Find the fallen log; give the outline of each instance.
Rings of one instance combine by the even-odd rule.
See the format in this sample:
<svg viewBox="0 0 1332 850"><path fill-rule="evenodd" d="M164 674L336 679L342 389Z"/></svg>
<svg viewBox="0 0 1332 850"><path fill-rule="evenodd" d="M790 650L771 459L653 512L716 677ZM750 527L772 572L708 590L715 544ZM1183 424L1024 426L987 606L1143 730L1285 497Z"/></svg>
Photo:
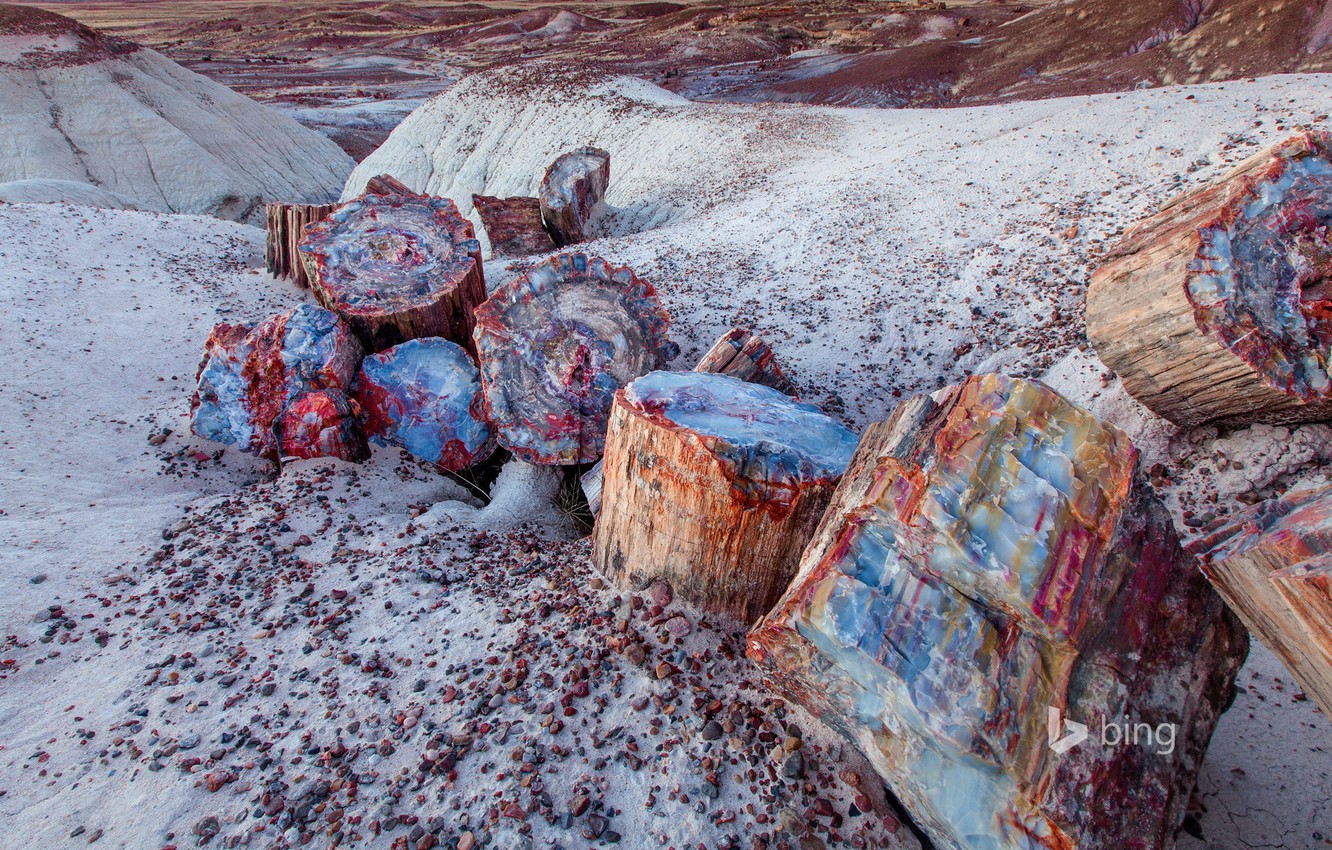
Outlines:
<svg viewBox="0 0 1332 850"><path fill-rule="evenodd" d="M554 255L499 289L477 309L475 337L489 418L496 428L500 444L528 463L551 465L589 463L600 457L604 445L607 419L616 390L636 378L662 366L678 354L678 347L666 337L669 319L651 284L639 280L629 268L610 266L605 260L580 253Z"/></svg>
<svg viewBox="0 0 1332 850"><path fill-rule="evenodd" d="M609 181L610 157L607 151L593 147L584 147L559 156L547 170L540 185L538 196L543 223L558 247L564 247L593 238L594 219L604 200Z"/></svg>
<svg viewBox="0 0 1332 850"><path fill-rule="evenodd" d="M911 399L866 432L785 596L750 632L747 650L774 691L801 704L859 745L915 821L938 847L1042 848L1064 850L1123 847L1157 850L1172 847L1206 749L1247 651L1247 634L1182 549L1168 514L1139 470L1139 456L1125 435L1034 382L983 374L935 394ZM1080 741L1076 724L1119 733L1121 741Z"/></svg>
<svg viewBox="0 0 1332 850"><path fill-rule="evenodd" d="M769 609L789 583L801 552L812 534L855 447L857 436L811 405L799 403L776 390L729 376L703 373L654 372L633 382L616 395L606 443L604 495L593 538L593 565L622 589L642 589L658 578L667 581L678 596L703 609L751 623Z"/></svg>
<svg viewBox="0 0 1332 850"><path fill-rule="evenodd" d="M369 458L370 453L365 436L358 424L358 409L341 389L322 389L305 393L294 398L280 413L273 426L274 434L281 456L305 459L329 457L351 462L360 462Z"/></svg>
<svg viewBox="0 0 1332 850"><path fill-rule="evenodd" d="M276 278L292 279L301 288L309 288L309 279L304 265L301 261L298 250L306 225L323 220L334 209L334 205L316 205L269 203L266 207L266 239L265 262L267 272Z"/></svg>
<svg viewBox="0 0 1332 850"><path fill-rule="evenodd" d="M473 194L472 200L496 256L520 256L548 253L556 249L555 243L543 225L540 204L537 198L517 197L503 199Z"/></svg>
<svg viewBox="0 0 1332 850"><path fill-rule="evenodd" d="M366 184L365 193L380 195L414 195L419 194L410 189L407 185L388 174L382 174L371 178Z"/></svg>
<svg viewBox="0 0 1332 850"><path fill-rule="evenodd" d="M692 371L730 375L749 382L771 387L787 395L795 396L794 386L777 363L772 350L762 338L745 328L736 327L721 336ZM599 461L580 477L580 483L593 518L599 513L603 482L603 462Z"/></svg>
<svg viewBox="0 0 1332 850"><path fill-rule="evenodd" d="M324 221L308 226L300 250L308 267L313 292L319 303L343 317L372 354L401 342L422 337L444 337L473 352L474 308L486 298L479 244L470 223L460 216L452 200L415 195L366 195L338 207Z"/></svg>
<svg viewBox="0 0 1332 850"><path fill-rule="evenodd" d="M1328 230L1332 222L1332 150L1328 133L1309 133L1294 138L1254 156L1211 185L1186 193L1129 231L1093 276L1087 293L1086 320L1088 336L1102 360L1120 376L1127 391L1154 412L1184 427L1213 421L1228 424L1303 422L1332 417L1332 383L1327 360L1332 337L1332 253Z"/></svg>
<svg viewBox="0 0 1332 850"><path fill-rule="evenodd" d="M381 444L401 447L416 457L450 471L459 471L486 460L494 451L496 441L484 415L484 398L477 368L469 354L454 342L436 338L410 340L364 359L352 392L364 415L365 430L371 439Z"/></svg>
<svg viewBox="0 0 1332 850"><path fill-rule="evenodd" d="M243 451L275 459L281 454L272 428L279 415L295 397L320 389L346 390L350 385L362 355L360 343L335 313L304 303L285 314L273 316L257 324L220 324L212 329L196 378L196 389L191 402L191 430L198 436L238 447Z"/></svg>
<svg viewBox="0 0 1332 850"><path fill-rule="evenodd" d="M1201 556L1202 569L1231 608L1285 665L1327 716L1332 719L1332 486L1290 494L1253 506L1231 519L1224 527L1195 542L1190 548Z"/></svg>

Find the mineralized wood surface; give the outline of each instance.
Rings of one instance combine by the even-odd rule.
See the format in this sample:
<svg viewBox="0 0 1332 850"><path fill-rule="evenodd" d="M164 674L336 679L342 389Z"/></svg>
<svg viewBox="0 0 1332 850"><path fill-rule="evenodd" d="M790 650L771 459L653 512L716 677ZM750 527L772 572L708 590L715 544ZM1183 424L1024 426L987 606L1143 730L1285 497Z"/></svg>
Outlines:
<svg viewBox="0 0 1332 850"><path fill-rule="evenodd" d="M1185 427L1213 421L1228 423L1307 421L1332 417L1332 384L1326 359L1332 340L1332 254L1327 231L1332 221L1332 170L1327 133L1301 135L1250 158L1218 181L1177 198L1152 217L1132 228L1092 277L1087 296L1086 319L1088 335L1102 360L1120 376L1127 391L1157 414Z"/></svg>
<svg viewBox="0 0 1332 850"><path fill-rule="evenodd" d="M329 457L351 462L360 462L369 458L370 453L365 436L358 423L359 409L341 389L331 388L311 391L298 396L285 406L273 425L274 436L282 456L303 459Z"/></svg>
<svg viewBox="0 0 1332 850"><path fill-rule="evenodd" d="M557 158L544 175L538 194L541 214L545 227L560 248L587 240L593 236L590 227L595 213L603 201L609 184L610 158L607 151L594 147L584 147L564 154Z"/></svg>
<svg viewBox="0 0 1332 850"><path fill-rule="evenodd" d="M856 443L855 435L813 406L799 403L774 389L717 374L653 372L617 393L607 438L602 508L594 531L593 564L623 589L640 589L658 578L668 581L677 594L703 609L727 614L749 624L766 611L788 585L800 554L820 519Z"/></svg>
<svg viewBox="0 0 1332 850"><path fill-rule="evenodd" d="M1037 383L982 374L930 397L913 398L866 432L785 596L750 633L748 652L777 692L800 703L858 744L937 848L1046 848L1052 850L1172 847L1208 743L1247 651L1247 635L1181 547L1169 516L1139 472L1137 452L1123 434ZM1096 739L1054 748L1071 720L1095 730L1126 720L1164 733L1108 747Z"/></svg>
<svg viewBox="0 0 1332 850"><path fill-rule="evenodd" d="M486 298L479 243L469 222L461 217L451 199L412 195L365 195L336 208L324 221L309 226L300 247L318 302L343 317L373 354L404 341L424 337L444 337L473 352L474 308Z"/></svg>
<svg viewBox="0 0 1332 850"><path fill-rule="evenodd" d="M577 252L554 255L499 289L476 311L475 337L489 418L497 428L500 444L529 463L562 465L595 462L602 454L610 408L616 392L634 379L663 365L678 354L678 347L666 337L669 318L651 285L637 278L629 268L611 266L605 260Z"/></svg>
<svg viewBox="0 0 1332 850"><path fill-rule="evenodd" d="M388 174L381 174L367 181L365 189L366 193L381 195L408 195L419 194L414 192L404 183Z"/></svg>
<svg viewBox="0 0 1332 850"><path fill-rule="evenodd" d="M1203 571L1248 627L1277 655L1328 717L1332 717L1332 486L1295 493L1255 505L1233 518L1226 526L1189 547L1201 556Z"/></svg>
<svg viewBox="0 0 1332 850"><path fill-rule="evenodd" d="M524 197L500 198L473 194L472 200L491 244L493 253L498 256L523 256L534 254L548 253L556 249L555 243L543 224L539 199Z"/></svg>
<svg viewBox="0 0 1332 850"><path fill-rule="evenodd" d="M265 262L268 273L278 278L289 278L302 288L309 288L309 278L298 251L306 225L322 220L334 209L334 205L317 205L270 203L266 207L266 241Z"/></svg>

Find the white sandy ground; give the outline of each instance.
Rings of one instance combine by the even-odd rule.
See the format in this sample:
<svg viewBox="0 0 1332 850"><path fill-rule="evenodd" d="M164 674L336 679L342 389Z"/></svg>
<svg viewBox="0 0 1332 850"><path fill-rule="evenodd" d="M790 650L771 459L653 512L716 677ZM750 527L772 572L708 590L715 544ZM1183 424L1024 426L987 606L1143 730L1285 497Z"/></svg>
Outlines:
<svg viewBox="0 0 1332 850"><path fill-rule="evenodd" d="M628 847L722 845L772 813L786 821L830 820L805 811L820 797L845 816L855 791L836 776L857 758L799 710L812 790L768 776L770 743L736 740L734 754L765 750L749 780L746 760L724 769L717 801L700 799L699 765L732 741L701 742L697 687L771 729L776 715L726 634L699 628L677 645L663 619L630 612L587 574L579 547L537 494L552 482L530 469L507 469L494 507L479 512L457 486L382 449L368 464L296 463L275 480L261 463L187 436L185 416L197 355L213 321L254 319L299 301L300 293L259 273L262 232L213 219L38 205L0 206L0 337L9 356L0 389L0 729L0 818L22 847L79 846L95 833L105 847L194 846L200 819L218 817L219 837L273 847L279 829L255 830L264 790L297 800L337 737L356 753L361 795L346 817L385 818L384 792L399 791L395 812L444 818L443 836L481 828L489 808L527 799L509 768L542 745L546 788L557 811L588 790ZM384 171L467 204L471 192L529 194L555 153L588 142L611 150L615 236L588 247L655 282L674 318L683 366L735 320L758 326L813 399L857 427L888 412L897 399L987 368L1037 374L1135 436L1180 524L1326 475L1327 426L1179 434L1128 399L1091 354L1081 351L1080 298L1100 243L1172 194L1302 125L1321 124L1332 81L1317 76L964 110L881 112L688 104L638 82L562 83L546 94L495 80L466 81L410 118L356 179ZM1202 840L1183 836L1181 848L1320 847L1332 836L1332 727L1267 651L1255 645L1235 706L1221 721L1200 780ZM431 731L476 737L454 783L394 784L398 769L416 770ZM558 679L580 662L596 667L590 692L558 736L537 729L543 706L569 688ZM465 714L525 654L558 677L553 690L526 684L476 718ZM840 831L863 846L914 847L878 806ZM646 672L619 654L591 658L621 620L649 646ZM532 846L601 846L560 827L529 814ZM621 725L659 772L629 770L625 734L599 747ZM491 846L525 847L516 819L499 816ZM237 743L240 726L273 746L265 755ZM664 659L683 671L659 683L651 670ZM517 270L489 262L489 284ZM502 533L527 518L534 537ZM199 786L208 774L225 781L216 793ZM174 431L159 447L146 442L164 427ZM392 737L394 753L363 749ZM668 799L674 781L692 800ZM475 538L474 523L499 535Z"/></svg>

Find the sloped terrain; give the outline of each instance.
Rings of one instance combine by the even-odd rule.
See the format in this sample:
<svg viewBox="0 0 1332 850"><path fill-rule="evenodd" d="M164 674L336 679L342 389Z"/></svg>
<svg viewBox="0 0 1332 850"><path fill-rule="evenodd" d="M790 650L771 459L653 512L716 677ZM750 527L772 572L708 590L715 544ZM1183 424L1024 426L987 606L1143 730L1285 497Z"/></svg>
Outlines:
<svg viewBox="0 0 1332 850"><path fill-rule="evenodd" d="M149 210L211 214L241 220L253 215L264 199L315 202L326 200L350 171L353 162L328 139L208 79L187 70L154 51L91 30L71 20L29 7L0 6L0 184L31 180L70 181L113 193ZM41 187L50 199L60 199L60 184L48 182ZM95 195L72 188L66 199L87 201Z"/></svg>

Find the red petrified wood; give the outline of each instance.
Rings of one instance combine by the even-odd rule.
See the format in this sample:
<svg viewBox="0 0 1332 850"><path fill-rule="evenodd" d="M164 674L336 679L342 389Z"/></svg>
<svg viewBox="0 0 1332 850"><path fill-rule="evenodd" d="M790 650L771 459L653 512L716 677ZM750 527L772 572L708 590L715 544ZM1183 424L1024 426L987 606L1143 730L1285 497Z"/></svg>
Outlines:
<svg viewBox="0 0 1332 850"><path fill-rule="evenodd" d="M274 423L274 435L283 456L304 459L330 457L352 462L359 462L367 459L370 455L365 436L358 424L359 409L341 389L324 389L302 394L289 403Z"/></svg>
<svg viewBox="0 0 1332 850"><path fill-rule="evenodd" d="M414 192L404 183L388 174L382 174L372 178L366 183L365 192L378 195L409 195L420 194Z"/></svg>
<svg viewBox="0 0 1332 850"><path fill-rule="evenodd" d="M1307 421L1332 417L1332 380L1328 360L1332 339L1332 136L1320 132L1298 136L1250 158L1214 184L1190 192L1167 204L1161 212L1132 228L1093 277L1087 295L1086 322L1088 335L1102 360L1120 376L1127 391L1154 412L1184 427L1212 421L1230 423Z"/></svg>
<svg viewBox="0 0 1332 850"><path fill-rule="evenodd" d="M556 245L543 225L539 199L524 197L500 198L473 194L472 200L491 244L494 254L498 256L520 256L545 253L555 250Z"/></svg>
<svg viewBox="0 0 1332 850"><path fill-rule="evenodd" d="M323 221L308 227L300 249L311 269L312 289L320 303L344 318L372 354L412 338L444 337L473 352L474 308L486 298L479 244L470 223L461 217L451 199L413 195L365 195L339 207Z"/></svg>

